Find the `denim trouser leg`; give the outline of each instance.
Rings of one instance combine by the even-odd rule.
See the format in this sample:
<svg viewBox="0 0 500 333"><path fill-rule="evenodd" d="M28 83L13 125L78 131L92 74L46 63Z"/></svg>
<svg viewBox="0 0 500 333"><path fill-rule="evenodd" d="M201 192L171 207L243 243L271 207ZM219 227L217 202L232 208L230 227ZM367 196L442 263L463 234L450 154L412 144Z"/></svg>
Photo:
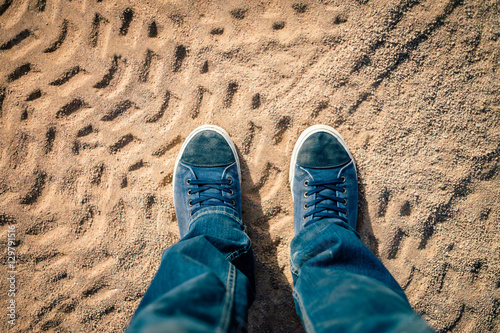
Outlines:
<svg viewBox="0 0 500 333"><path fill-rule="evenodd" d="M164 251L159 269L128 327L127 332L236 332L245 327L248 309L254 297L254 266L251 244L242 221L237 216L234 210L224 207L207 207L198 211L192 218L189 233L176 244Z"/></svg>
<svg viewBox="0 0 500 333"><path fill-rule="evenodd" d="M298 314L302 319L306 332L433 332L419 316L413 312L402 289L383 265L360 240L357 233L349 226L341 220L323 219L300 231L291 243L291 266L294 283L294 298Z"/></svg>

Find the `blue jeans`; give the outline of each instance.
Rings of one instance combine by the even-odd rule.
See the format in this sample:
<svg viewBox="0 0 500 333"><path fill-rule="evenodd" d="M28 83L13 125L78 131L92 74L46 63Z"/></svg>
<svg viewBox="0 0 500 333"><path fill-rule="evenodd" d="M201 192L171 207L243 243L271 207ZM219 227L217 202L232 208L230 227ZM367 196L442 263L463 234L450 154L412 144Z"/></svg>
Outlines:
<svg viewBox="0 0 500 333"><path fill-rule="evenodd" d="M191 221L189 233L176 244L164 251L159 269L128 327L127 332L245 332L247 312L254 298L254 264L251 243L245 231L245 226L233 209L224 207L206 207L195 213ZM297 311L307 332L433 332L421 318L413 312L401 288L382 264L361 242L356 232L344 222L324 219L300 231L291 243L291 264L294 288L293 295Z"/></svg>

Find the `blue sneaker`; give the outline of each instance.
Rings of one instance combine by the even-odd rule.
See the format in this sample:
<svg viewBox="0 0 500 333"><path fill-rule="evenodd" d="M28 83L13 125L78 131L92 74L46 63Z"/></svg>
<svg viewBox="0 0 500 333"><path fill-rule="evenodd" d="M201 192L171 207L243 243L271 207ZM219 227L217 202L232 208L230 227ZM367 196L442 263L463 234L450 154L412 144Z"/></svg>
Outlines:
<svg viewBox="0 0 500 333"><path fill-rule="evenodd" d="M181 239L188 233L190 220L200 209L210 206L225 206L235 210L241 219L241 173L239 161L235 147L227 132L218 126L206 125L197 128L188 135L181 148L175 164L173 178L174 205L180 232Z"/></svg>
<svg viewBox="0 0 500 333"><path fill-rule="evenodd" d="M294 215L295 235L304 228L322 219L331 218L344 221L355 230L356 226L358 203L358 192L356 168L353 158L346 144L340 134L330 126L322 125L315 125L306 129L300 136L294 148L291 161L289 177L294 203Z"/></svg>

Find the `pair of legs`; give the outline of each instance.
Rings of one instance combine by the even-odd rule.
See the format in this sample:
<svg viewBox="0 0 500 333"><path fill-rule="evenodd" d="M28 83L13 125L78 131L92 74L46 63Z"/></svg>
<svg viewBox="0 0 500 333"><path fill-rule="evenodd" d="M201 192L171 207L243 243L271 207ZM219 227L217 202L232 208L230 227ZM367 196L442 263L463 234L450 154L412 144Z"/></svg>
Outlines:
<svg viewBox="0 0 500 333"><path fill-rule="evenodd" d="M174 168L174 203L182 240L164 251L159 269L129 325L127 332L241 332L246 330L247 311L255 296L254 261L251 243L241 216L241 176L238 157L234 145L226 132L217 126L202 126L193 131L184 142ZM294 200L294 220L295 236L291 244L290 260L294 288L293 295L297 311L307 332L433 332L423 320L413 312L401 288L380 261L364 246L355 230L356 225L358 195L356 171L353 158L341 136L329 126L317 125L306 129L299 138L293 153L290 168L290 183Z"/></svg>

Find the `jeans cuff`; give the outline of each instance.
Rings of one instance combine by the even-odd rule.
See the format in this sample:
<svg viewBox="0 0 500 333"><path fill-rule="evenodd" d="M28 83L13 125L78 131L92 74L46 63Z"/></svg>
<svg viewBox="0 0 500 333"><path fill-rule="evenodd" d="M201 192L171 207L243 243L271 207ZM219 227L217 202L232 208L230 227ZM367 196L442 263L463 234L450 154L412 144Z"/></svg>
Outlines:
<svg viewBox="0 0 500 333"><path fill-rule="evenodd" d="M190 219L189 221L189 225L193 224L194 223L200 218L203 216L211 214L220 214L231 217L232 219L238 223L243 226L245 226L244 222L241 220L240 215L237 211L229 207L221 206L207 206L209 207L202 208L197 211Z"/></svg>

